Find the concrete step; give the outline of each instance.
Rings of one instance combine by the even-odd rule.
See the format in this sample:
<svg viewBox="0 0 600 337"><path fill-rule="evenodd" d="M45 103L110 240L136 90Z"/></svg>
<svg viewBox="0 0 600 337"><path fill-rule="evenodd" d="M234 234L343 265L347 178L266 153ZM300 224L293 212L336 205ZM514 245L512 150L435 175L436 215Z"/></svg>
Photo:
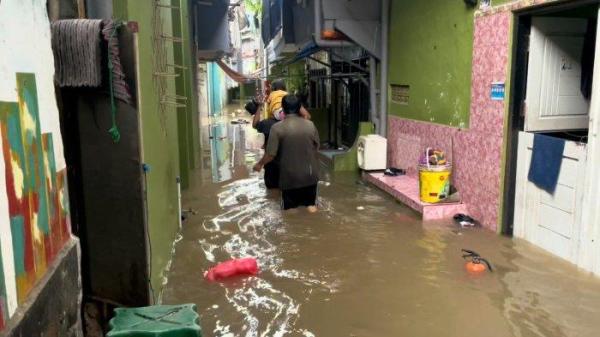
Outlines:
<svg viewBox="0 0 600 337"><path fill-rule="evenodd" d="M467 213L467 209L466 204L458 202L456 203L441 203L435 204L425 203L420 200L419 193L419 185L418 178L406 175L398 176L387 176L382 173L363 173L363 178L372 184L386 192L402 203L422 214L423 220L435 220L452 218L456 213Z"/></svg>

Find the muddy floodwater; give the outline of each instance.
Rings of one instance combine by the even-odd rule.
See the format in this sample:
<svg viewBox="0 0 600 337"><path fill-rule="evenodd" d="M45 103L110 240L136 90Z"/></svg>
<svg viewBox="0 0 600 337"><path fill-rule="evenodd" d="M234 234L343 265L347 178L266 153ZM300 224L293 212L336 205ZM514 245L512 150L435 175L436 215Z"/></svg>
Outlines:
<svg viewBox="0 0 600 337"><path fill-rule="evenodd" d="M197 171L189 190L184 193L184 208L189 211L178 240L162 298L163 303L197 303L204 336L321 336L325 337L348 336L387 337L399 336L450 337L507 337L511 336L578 337L600 337L600 280L525 242L501 236L486 230L459 228L450 221L423 223L417 214L373 187L366 184L355 174L332 175L325 172L319 191L320 211L315 215L301 211L282 214L277 193L266 193L261 177L251 172L251 167L260 154L262 141L249 125L236 125L224 120L205 127L201 169ZM230 280L225 283L209 283L203 279L203 273L214 264L228 259L249 256L258 258L261 270L260 276ZM495 271L473 278L465 270L460 248L472 249L489 259Z"/></svg>

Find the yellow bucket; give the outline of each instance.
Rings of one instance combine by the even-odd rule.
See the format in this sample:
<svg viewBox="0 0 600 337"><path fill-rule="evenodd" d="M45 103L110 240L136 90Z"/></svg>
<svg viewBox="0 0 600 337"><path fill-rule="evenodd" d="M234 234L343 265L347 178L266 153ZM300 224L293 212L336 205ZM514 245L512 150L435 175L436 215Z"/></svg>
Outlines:
<svg viewBox="0 0 600 337"><path fill-rule="evenodd" d="M436 203L445 199L448 197L450 190L451 164L446 165L432 166L423 165L419 165L419 175L420 197L420 201L427 203Z"/></svg>

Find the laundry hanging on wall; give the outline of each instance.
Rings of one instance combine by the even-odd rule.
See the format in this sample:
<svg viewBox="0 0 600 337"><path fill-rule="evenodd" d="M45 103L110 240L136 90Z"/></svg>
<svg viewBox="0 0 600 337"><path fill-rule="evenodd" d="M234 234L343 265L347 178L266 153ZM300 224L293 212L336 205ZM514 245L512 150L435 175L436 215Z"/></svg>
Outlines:
<svg viewBox="0 0 600 337"><path fill-rule="evenodd" d="M528 174L528 180L533 183L538 187L546 191L553 195L557 186L560 173L565 145L565 140L560 138L539 134L535 134L534 138L530 168Z"/></svg>
<svg viewBox="0 0 600 337"><path fill-rule="evenodd" d="M103 59L109 68L109 77L112 82L111 92L115 98L128 104L132 104L132 97L128 86L126 82L120 59L120 52L118 36L116 31L123 23L111 20L71 19L67 20L59 20L52 23L52 45L55 61L55 80L60 87L98 87L102 86ZM107 49L107 55L103 58L102 51Z"/></svg>
<svg viewBox="0 0 600 337"><path fill-rule="evenodd" d="M101 85L102 81L102 73L101 63L102 59L101 50L101 36L102 20L73 19L75 20L60 20L56 21L51 24L52 32L52 45L55 61L55 79L59 86L64 87L97 87Z"/></svg>
<svg viewBox="0 0 600 337"><path fill-rule="evenodd" d="M120 55L119 39L117 34L119 29L123 24L119 22L111 20L103 20L103 27L102 32L104 39L107 43L108 51L108 59L112 82L112 92L115 98L120 100L128 104L132 104L132 98L129 87L125 81L125 75L121 64Z"/></svg>

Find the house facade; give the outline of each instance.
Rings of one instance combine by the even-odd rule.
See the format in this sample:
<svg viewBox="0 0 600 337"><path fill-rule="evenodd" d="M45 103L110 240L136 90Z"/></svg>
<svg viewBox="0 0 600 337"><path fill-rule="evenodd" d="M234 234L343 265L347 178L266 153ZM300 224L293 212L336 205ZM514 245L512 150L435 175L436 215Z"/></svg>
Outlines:
<svg viewBox="0 0 600 337"><path fill-rule="evenodd" d="M594 117L598 114L596 88L588 101L589 115L582 127L533 128L532 118L545 117L566 123L577 98L562 104L558 94L547 101L557 105L546 108L556 116L545 116L532 105L535 96L553 94L549 91L539 91L532 83L538 75L567 89L563 78L571 78L570 91L578 97L580 80L587 72L580 70L581 46L587 38L585 27L596 27L598 6L584 1L480 1L475 6L460 2L395 0L391 3L390 18L388 103L388 159L391 166L409 168L409 175L416 175L416 164L421 153L427 146L446 150L453 164L453 181L470 214L486 228L525 239L590 271L598 273L597 247L598 219L594 210L599 205L594 190L595 183L591 174L598 161ZM562 175L577 176L577 181L559 180L560 191L555 193L527 192L534 187L527 179L529 159L522 151L528 147L519 137L532 136L542 134L564 139L568 146L579 147L587 160L580 160L579 175L567 171L573 161L565 151ZM532 50L538 46L532 42L539 33L537 22L550 21L581 25L582 37L564 43L570 47L561 48L560 44L570 33L558 31L545 37L545 46L557 44L558 66L548 63L547 59L531 59ZM554 77L543 75L541 71L557 73ZM536 64L547 64L542 70ZM573 137L577 140L569 145Z"/></svg>

